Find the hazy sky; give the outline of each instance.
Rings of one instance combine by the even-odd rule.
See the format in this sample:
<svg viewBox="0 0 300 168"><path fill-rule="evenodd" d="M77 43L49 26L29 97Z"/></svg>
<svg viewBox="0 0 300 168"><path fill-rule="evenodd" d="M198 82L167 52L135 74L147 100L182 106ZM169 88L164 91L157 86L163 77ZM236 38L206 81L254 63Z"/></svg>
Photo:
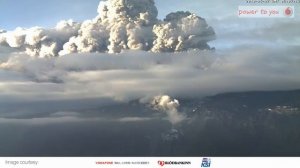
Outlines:
<svg viewBox="0 0 300 168"><path fill-rule="evenodd" d="M65 19L73 19L76 21L81 21L87 19L91 19L97 15L97 8L100 0L90 0L86 1L82 0L53 0L49 1L43 0L0 0L0 28L4 29L9 30L13 29L17 27L28 27L37 26L48 27L52 27L59 21ZM234 9L237 8L237 4L229 3L219 5L218 0L211 2L204 1L186 0L185 1L179 0L155 0L157 7L159 11L159 17L164 18L166 14L175 11L181 10L194 12L206 18L211 17L224 16L224 12L229 15L235 13ZM218 10L220 12L219 8L223 8L222 10L222 14L216 13L215 10Z"/></svg>

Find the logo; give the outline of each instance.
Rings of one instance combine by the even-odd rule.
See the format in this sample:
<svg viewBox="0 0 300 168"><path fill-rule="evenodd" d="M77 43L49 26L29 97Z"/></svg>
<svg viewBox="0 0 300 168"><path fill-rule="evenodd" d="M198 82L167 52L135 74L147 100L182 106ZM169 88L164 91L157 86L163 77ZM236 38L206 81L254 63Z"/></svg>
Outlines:
<svg viewBox="0 0 300 168"><path fill-rule="evenodd" d="M163 166L168 165L191 165L191 162L189 161L158 161L158 164L163 167Z"/></svg>
<svg viewBox="0 0 300 168"><path fill-rule="evenodd" d="M164 161L158 161L158 163L160 166L164 166L165 165Z"/></svg>
<svg viewBox="0 0 300 168"><path fill-rule="evenodd" d="M96 164L99 165L112 165L113 163L113 161L97 161Z"/></svg>
<svg viewBox="0 0 300 168"><path fill-rule="evenodd" d="M287 7L284 12L286 16L292 16L293 14L293 8L289 7Z"/></svg>
<svg viewBox="0 0 300 168"><path fill-rule="evenodd" d="M203 158L202 161L201 167L210 167L211 163L211 159L209 158Z"/></svg>

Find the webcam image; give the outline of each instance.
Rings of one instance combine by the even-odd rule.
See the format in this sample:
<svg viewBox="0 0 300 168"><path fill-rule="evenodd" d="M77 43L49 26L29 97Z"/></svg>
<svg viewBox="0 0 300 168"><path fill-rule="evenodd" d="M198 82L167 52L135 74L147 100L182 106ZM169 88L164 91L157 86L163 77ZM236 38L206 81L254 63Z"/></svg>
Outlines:
<svg viewBox="0 0 300 168"><path fill-rule="evenodd" d="M210 1L196 0L75 0L53 1L37 0L0 0L0 157L58 156L121 157L179 156L183 157L204 156L300 156L300 150L300 5L300 1L271 1L249 0L230 1L214 0ZM204 158L203 165L210 166L210 158ZM158 166L166 164L161 160Z"/></svg>

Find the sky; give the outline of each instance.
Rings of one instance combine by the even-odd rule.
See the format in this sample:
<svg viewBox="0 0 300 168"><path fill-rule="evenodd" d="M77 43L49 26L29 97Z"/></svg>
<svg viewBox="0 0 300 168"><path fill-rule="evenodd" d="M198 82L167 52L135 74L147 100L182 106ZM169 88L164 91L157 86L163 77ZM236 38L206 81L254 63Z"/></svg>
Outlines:
<svg viewBox="0 0 300 168"><path fill-rule="evenodd" d="M36 0L27 0L23 1L19 0L0 0L0 28L8 30L11 30L17 27L28 27L37 26L48 27L52 27L59 21L65 19L73 19L76 21L81 21L86 19L93 18L97 13L97 7L99 3L99 0L90 0L86 1L80 0L63 0L65 1L57 0L46 1ZM209 2L200 0L187 0L183 1L179 0L155 0L156 5L159 11L159 18L163 18L172 11L190 11L198 14L206 18L213 15L214 18L217 15L216 12L221 12L220 16L225 16L222 14L226 13L227 15L234 14L235 11L231 9L236 8L238 3L234 2L227 2L226 4L218 5L221 2L218 0ZM225 10L224 6L227 8Z"/></svg>

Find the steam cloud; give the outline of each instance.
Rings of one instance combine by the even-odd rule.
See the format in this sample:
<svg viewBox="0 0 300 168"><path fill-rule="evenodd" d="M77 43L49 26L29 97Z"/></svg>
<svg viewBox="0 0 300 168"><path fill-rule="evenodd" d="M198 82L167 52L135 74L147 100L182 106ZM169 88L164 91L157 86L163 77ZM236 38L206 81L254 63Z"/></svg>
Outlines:
<svg viewBox="0 0 300 168"><path fill-rule="evenodd" d="M207 49L211 49L207 43L215 38L215 34L213 29L209 27L204 19L188 12L178 12L169 14L163 21L157 19L158 12L153 0L109 0L107 1L101 1L98 8L98 16L91 20L87 20L82 23L77 23L71 20L67 21L62 21L53 29L48 30L39 27L35 27L28 29L18 28L13 31L6 32L0 30L0 45L7 45L14 48L25 50L28 55L39 57L49 57L74 53L101 52L118 53L124 50L141 50L157 52L175 52L187 50L192 48Z"/></svg>
<svg viewBox="0 0 300 168"><path fill-rule="evenodd" d="M178 100L174 99L173 98L173 101L171 97L167 95L162 95L164 96L158 96L154 97L150 104L151 104L152 108L156 110L164 112L168 115L168 119L173 125L177 124L181 122L185 119L185 117L184 115L179 113L178 110L178 109L180 105Z"/></svg>

